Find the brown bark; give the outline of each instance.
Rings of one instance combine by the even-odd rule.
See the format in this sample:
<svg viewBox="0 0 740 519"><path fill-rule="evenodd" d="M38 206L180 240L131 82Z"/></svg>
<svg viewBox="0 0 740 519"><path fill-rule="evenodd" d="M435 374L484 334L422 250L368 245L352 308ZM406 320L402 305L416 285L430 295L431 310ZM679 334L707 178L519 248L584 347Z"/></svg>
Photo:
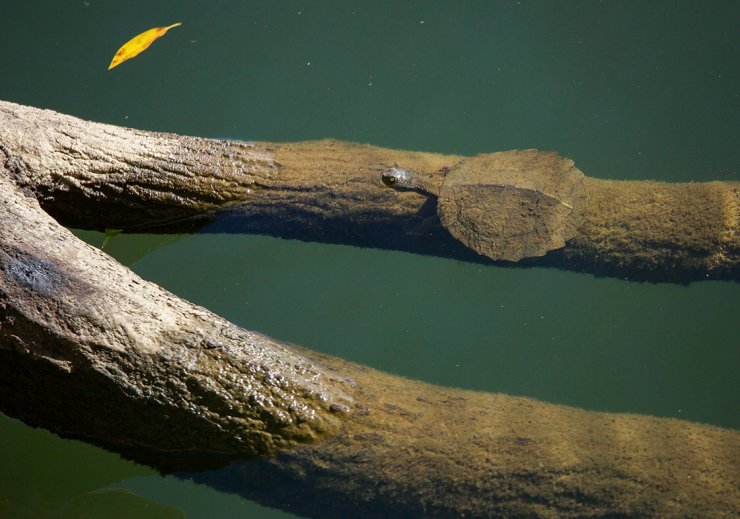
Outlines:
<svg viewBox="0 0 740 519"><path fill-rule="evenodd" d="M0 319L4 382L23 377L4 388L4 409L34 423L47 423L58 431L95 437L105 441L167 451L188 451L255 455L269 454L339 429L340 420L334 415L346 407L347 398L341 384L277 342L239 328L143 280L105 254L79 240L42 211L34 198L26 197L10 185L6 174L0 178L2 195L0 253ZM88 405L97 400L95 412L74 414L69 407ZM149 425L142 428L137 416Z"/></svg>
<svg viewBox="0 0 740 519"><path fill-rule="evenodd" d="M429 219L436 219L436 197L415 192L396 192L380 183L380 172L397 164L424 175L441 176L463 161L465 157L393 150L330 140L298 143L249 143L215 140L139 131L84 121L52 112L0 101L0 144L18 183L34 192L45 210L66 226L93 229L116 228L131 231L193 230L209 223L211 231L268 233L288 237L398 249L483 262L491 261L465 247L440 226L428 226ZM579 232L561 249L511 265L545 265L635 279L684 282L706 278L740 280L740 182L719 182L676 184L647 181L615 181L586 178L587 202Z"/></svg>
<svg viewBox="0 0 740 519"><path fill-rule="evenodd" d="M443 388L397 377L301 349L240 328L145 281L97 249L84 244L42 211L31 162L33 138L22 163L14 153L0 165L0 410L27 422L96 443L169 471L224 466L219 470L192 476L201 481L312 517L561 517L730 516L740 511L740 432L675 420L633 415L588 412L524 398ZM167 199L165 206L187 212L194 204L184 195L169 199L160 185L161 194L138 187L123 199ZM82 194L79 178L86 172L68 173L64 161L50 171L58 185ZM214 183L228 184L224 170L213 167ZM114 190L102 176L92 194ZM248 184L233 181L228 188L237 193ZM195 182L194 193L209 184Z"/></svg>

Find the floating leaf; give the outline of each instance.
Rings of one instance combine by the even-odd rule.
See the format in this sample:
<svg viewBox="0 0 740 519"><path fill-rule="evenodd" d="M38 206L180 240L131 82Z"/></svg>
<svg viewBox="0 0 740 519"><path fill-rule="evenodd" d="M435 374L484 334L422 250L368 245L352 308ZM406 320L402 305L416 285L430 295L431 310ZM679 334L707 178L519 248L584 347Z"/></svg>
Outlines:
<svg viewBox="0 0 740 519"><path fill-rule="evenodd" d="M136 56L145 50L157 39L161 37L170 29L182 25L178 22L169 26L163 27L156 27L148 30L136 36L123 45L116 53L107 69L109 70L117 66L123 62Z"/></svg>

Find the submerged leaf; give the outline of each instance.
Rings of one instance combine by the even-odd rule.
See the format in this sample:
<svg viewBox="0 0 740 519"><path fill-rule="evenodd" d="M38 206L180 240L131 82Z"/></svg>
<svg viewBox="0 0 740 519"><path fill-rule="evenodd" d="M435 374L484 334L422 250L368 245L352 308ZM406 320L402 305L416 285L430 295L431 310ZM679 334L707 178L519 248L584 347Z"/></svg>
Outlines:
<svg viewBox="0 0 740 519"><path fill-rule="evenodd" d="M106 228L104 238L101 246L101 250L105 248L105 247L111 239L119 234L124 230L120 229L116 229Z"/></svg>
<svg viewBox="0 0 740 519"><path fill-rule="evenodd" d="M136 36L123 45L116 53L107 69L109 70L117 66L123 62L136 56L145 50L157 39L164 35L169 29L182 25L178 22L169 26L163 27L156 27L148 30Z"/></svg>

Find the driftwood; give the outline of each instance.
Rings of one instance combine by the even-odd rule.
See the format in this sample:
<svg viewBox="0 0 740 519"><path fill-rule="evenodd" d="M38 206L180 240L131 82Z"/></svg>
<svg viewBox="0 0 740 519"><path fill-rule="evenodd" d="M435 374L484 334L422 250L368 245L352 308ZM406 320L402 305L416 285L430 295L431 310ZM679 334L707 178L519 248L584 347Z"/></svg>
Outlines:
<svg viewBox="0 0 740 519"><path fill-rule="evenodd" d="M730 516L740 511L740 432L671 419L584 411L523 398L438 387L394 376L312 352L240 328L143 280L102 252L78 240L48 214L68 224L89 227L145 228L153 222L183 221L249 199L251 204L224 210L244 223L246 214L276 214L279 203L306 203L294 208L296 221L313 221L321 215L348 214L353 229L381 217L395 225L418 211L426 199L417 193L399 193L376 186L376 165L414 159L416 168L441 169L449 157L382 150L332 142L287 145L245 144L152 134L91 123L5 103L0 106L0 400L0 410L23 421L101 445L165 471L211 470L191 475L197 480L311 517L561 517ZM720 271L703 262L705 271L734 273L736 259L716 258ZM353 157L338 158L349 150L362 150L376 159L361 166ZM305 197L300 170L313 184L313 197ZM706 193L737 193L712 183ZM675 260L687 271L692 269L688 256Z"/></svg>
<svg viewBox="0 0 740 519"><path fill-rule="evenodd" d="M491 165L493 155L472 158L395 150L329 140L298 143L249 143L215 140L139 131L84 121L52 112L0 101L0 140L17 183L34 192L44 209L65 226L93 229L115 228L130 231L190 231L209 225L209 231L266 233L286 237L407 250L474 261L491 261L460 244L441 226L422 225L436 217L436 196L412 191L398 192L381 184L381 173L397 165L427 177L444 176L447 171ZM740 182L672 183L645 181L613 181L584 177L581 196L587 200L579 215L577 232L565 245L541 258L525 258L519 264L551 266L633 279L684 282L706 279L740 279Z"/></svg>

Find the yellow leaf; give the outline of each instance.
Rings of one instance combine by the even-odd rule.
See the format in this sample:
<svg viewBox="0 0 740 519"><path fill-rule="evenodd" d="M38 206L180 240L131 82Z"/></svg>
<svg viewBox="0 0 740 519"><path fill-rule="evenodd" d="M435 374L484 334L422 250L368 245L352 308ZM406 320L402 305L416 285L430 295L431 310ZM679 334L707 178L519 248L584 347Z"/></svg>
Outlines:
<svg viewBox="0 0 740 519"><path fill-rule="evenodd" d="M136 56L145 50L157 39L161 37L170 29L182 25L178 22L169 26L163 27L156 27L148 30L136 36L123 45L116 53L107 69L109 70L117 66L123 62Z"/></svg>

